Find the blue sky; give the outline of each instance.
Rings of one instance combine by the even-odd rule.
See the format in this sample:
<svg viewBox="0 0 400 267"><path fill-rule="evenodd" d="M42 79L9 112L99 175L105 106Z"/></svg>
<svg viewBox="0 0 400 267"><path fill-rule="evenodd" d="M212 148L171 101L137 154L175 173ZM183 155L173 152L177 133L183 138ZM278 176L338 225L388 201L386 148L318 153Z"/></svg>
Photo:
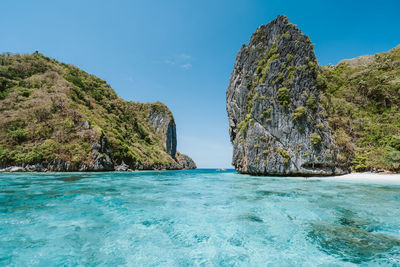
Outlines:
<svg viewBox="0 0 400 267"><path fill-rule="evenodd" d="M230 167L232 150L229 140L225 95L236 54L243 43L247 43L252 33L262 24L266 24L280 14L284 14L306 34L310 37L315 46L316 55L321 64L335 64L342 59L389 50L400 43L400 24L399 19L400 1L330 1L249 1L222 0L142 1L30 1L2 0L0 22L0 52L31 53L36 50L55 59L78 66L88 72L105 79L116 90L117 94L126 100L145 102L161 101L168 105L174 115L177 124L178 150L193 157L199 167Z"/></svg>

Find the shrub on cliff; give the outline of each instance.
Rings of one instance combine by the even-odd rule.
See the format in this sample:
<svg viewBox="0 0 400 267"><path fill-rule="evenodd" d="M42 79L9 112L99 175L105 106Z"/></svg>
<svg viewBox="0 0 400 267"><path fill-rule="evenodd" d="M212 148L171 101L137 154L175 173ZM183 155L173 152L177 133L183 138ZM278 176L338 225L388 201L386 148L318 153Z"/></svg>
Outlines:
<svg viewBox="0 0 400 267"><path fill-rule="evenodd" d="M278 89L277 93L277 97L281 105L282 105L288 108L290 99L289 96L289 91L286 87L282 87Z"/></svg>

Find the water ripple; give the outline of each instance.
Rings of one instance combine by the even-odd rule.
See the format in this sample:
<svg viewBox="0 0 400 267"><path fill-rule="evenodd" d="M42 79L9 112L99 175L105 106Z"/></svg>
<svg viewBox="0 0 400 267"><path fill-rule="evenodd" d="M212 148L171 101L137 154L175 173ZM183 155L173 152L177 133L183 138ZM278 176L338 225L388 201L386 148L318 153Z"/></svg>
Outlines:
<svg viewBox="0 0 400 267"><path fill-rule="evenodd" d="M86 265L185 266L189 265L220 266L263 266L271 264L281 266L303 265L348 266L361 264L399 266L400 260L400 185L328 179L312 179L273 177L253 177L246 175L239 175L233 171L219 172L212 170L189 170L185 171L162 171L99 173L30 173L0 174L0 266L43 266L56 265L67 266Z"/></svg>

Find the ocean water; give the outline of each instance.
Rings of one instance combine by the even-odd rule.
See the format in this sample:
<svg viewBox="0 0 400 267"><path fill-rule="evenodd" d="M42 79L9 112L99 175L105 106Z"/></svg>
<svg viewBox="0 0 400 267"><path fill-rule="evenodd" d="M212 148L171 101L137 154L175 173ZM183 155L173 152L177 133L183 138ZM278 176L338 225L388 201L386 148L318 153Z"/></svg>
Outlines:
<svg viewBox="0 0 400 267"><path fill-rule="evenodd" d="M185 171L165 171L110 173L0 173L0 266L119 266L289 266L344 266L363 265L400 266L400 184L395 182L339 180L332 178L311 178L254 177L238 174L233 171L219 172L212 170L189 170Z"/></svg>

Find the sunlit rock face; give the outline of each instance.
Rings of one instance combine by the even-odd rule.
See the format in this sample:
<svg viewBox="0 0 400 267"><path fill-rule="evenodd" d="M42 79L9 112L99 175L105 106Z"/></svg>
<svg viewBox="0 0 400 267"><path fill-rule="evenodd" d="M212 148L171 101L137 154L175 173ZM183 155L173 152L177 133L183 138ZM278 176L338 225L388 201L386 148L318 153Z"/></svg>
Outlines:
<svg viewBox="0 0 400 267"><path fill-rule="evenodd" d="M149 123L154 126L156 130L162 133L163 139L163 144L166 151L174 160L176 157L176 150L177 142L176 131L176 127L174 119L171 113L167 107L163 108L160 108L159 105L152 105L150 110Z"/></svg>
<svg viewBox="0 0 400 267"><path fill-rule="evenodd" d="M284 16L279 16L274 20L266 25L260 26L252 36L248 45L243 45L237 56L226 95L230 137L234 147L232 163L239 172L257 175L334 175L346 173L346 169L340 167L337 160L338 150L324 117L325 111L320 104L320 99L316 80L318 67L311 40Z"/></svg>
<svg viewBox="0 0 400 267"><path fill-rule="evenodd" d="M169 167L172 169L196 169L197 167L194 161L188 156L177 151L177 145L176 126L174 118L170 110L164 105L157 104L150 107L149 123L154 127L157 132L161 134L161 140L163 144L165 150L171 157L176 163L171 164Z"/></svg>

